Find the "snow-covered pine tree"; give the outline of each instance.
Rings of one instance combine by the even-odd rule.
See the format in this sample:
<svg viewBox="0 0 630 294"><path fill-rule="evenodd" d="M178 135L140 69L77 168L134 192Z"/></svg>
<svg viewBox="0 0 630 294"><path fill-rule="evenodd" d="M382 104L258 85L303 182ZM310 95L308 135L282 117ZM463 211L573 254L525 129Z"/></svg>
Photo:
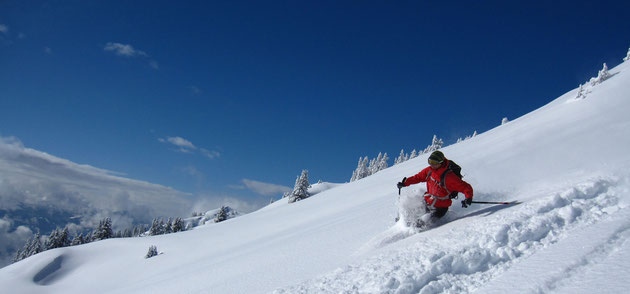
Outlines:
<svg viewBox="0 0 630 294"><path fill-rule="evenodd" d="M417 149L414 149L411 154L410 154L408 159L412 159L417 157L418 155L417 151L415 150Z"/></svg>
<svg viewBox="0 0 630 294"><path fill-rule="evenodd" d="M360 179L364 178L369 175L368 166L367 167L368 161L368 157L366 156L365 158L361 157L359 159L357 167L353 173L353 175L350 181L352 182Z"/></svg>
<svg viewBox="0 0 630 294"><path fill-rule="evenodd" d="M79 233L79 235L76 235L72 240L71 245L74 246L84 244L84 238L82 233Z"/></svg>
<svg viewBox="0 0 630 294"><path fill-rule="evenodd" d="M183 219L179 217L177 217L172 223L171 227L171 231L174 233L175 233L186 230L185 229L185 225Z"/></svg>
<svg viewBox="0 0 630 294"><path fill-rule="evenodd" d="M153 245L151 245L146 255L145 256L146 259L153 257L158 255L157 247Z"/></svg>
<svg viewBox="0 0 630 294"><path fill-rule="evenodd" d="M44 245L44 250L48 250L56 248L60 248L70 246L71 243L69 239L69 232L67 227L66 226L63 230L59 228L57 228L51 232L50 236L49 236Z"/></svg>
<svg viewBox="0 0 630 294"><path fill-rule="evenodd" d="M303 170L300 176L297 177L295 185L292 193L288 200L289 204L309 197L310 195L307 189L311 187L310 186L308 179L308 172L307 170Z"/></svg>
<svg viewBox="0 0 630 294"><path fill-rule="evenodd" d="M381 155L379 152L379 154L380 160L378 160L377 167L377 171L380 171L385 169L388 168L388 162L389 158L386 152L383 156L380 156Z"/></svg>
<svg viewBox="0 0 630 294"><path fill-rule="evenodd" d="M40 233L37 233L32 239L32 241L29 247L28 257L34 255L43 251L42 245L41 242L41 237Z"/></svg>
<svg viewBox="0 0 630 294"><path fill-rule="evenodd" d="M431 145L427 146L424 150L423 153L430 153L439 149L442 148L443 144L443 140L438 138L437 135L434 135Z"/></svg>
<svg viewBox="0 0 630 294"><path fill-rule="evenodd" d="M43 245L43 249L46 250L57 248L60 246L57 246L59 232L59 228L57 228L53 230L45 241Z"/></svg>
<svg viewBox="0 0 630 294"><path fill-rule="evenodd" d="M406 156L404 152L404 149L401 149L401 151L398 157L396 157L394 161L394 165L396 165L401 163L405 161L405 158Z"/></svg>
<svg viewBox="0 0 630 294"><path fill-rule="evenodd" d="M577 94L575 99L585 99L587 94L587 90L585 89L584 85L580 84L578 89Z"/></svg>
<svg viewBox="0 0 630 294"><path fill-rule="evenodd" d="M165 224L164 228L165 234L169 234L172 233L172 226L173 220L170 216Z"/></svg>
<svg viewBox="0 0 630 294"><path fill-rule="evenodd" d="M16 253L13 259L12 260L13 264L14 263L21 260L22 259L23 259L22 249L18 249L16 252Z"/></svg>
<svg viewBox="0 0 630 294"><path fill-rule="evenodd" d="M623 60L623 61L627 61L630 60L630 49L629 47L627 55Z"/></svg>
<svg viewBox="0 0 630 294"><path fill-rule="evenodd" d="M226 206L222 206L219 210L214 219L214 222L217 223L227 220L228 216L228 209Z"/></svg>
<svg viewBox="0 0 630 294"><path fill-rule="evenodd" d="M113 236L112 223L111 218L107 217L99 222L99 225L92 235L92 241L102 240L110 238L114 237Z"/></svg>
<svg viewBox="0 0 630 294"><path fill-rule="evenodd" d="M18 251L18 252L13 260L15 262L19 261L28 257L34 255L43 251L41 241L41 237L39 233L36 234L36 235L32 237L28 240L26 242L22 249Z"/></svg>
<svg viewBox="0 0 630 294"><path fill-rule="evenodd" d="M149 231L149 235L151 236L160 235L164 234L163 226L163 222L161 219L157 218L155 218L152 223L151 227Z"/></svg>
<svg viewBox="0 0 630 294"><path fill-rule="evenodd" d="M371 160L370 161L368 167L368 174L367 176L375 174L378 170L377 164L380 159L383 156L381 155L383 154L379 153L378 157Z"/></svg>
<svg viewBox="0 0 630 294"><path fill-rule="evenodd" d="M598 76L595 78L591 78L590 82L591 86L594 86L600 84L610 77L606 63L604 63L603 66L602 71L601 69L598 73Z"/></svg>

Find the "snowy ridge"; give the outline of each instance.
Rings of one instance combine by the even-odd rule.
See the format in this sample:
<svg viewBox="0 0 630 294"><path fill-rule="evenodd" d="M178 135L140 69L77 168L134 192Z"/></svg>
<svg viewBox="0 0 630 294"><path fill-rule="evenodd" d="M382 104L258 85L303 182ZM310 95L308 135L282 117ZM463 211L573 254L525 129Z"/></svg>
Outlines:
<svg viewBox="0 0 630 294"><path fill-rule="evenodd" d="M474 187L476 200L499 201L519 200L519 204L495 206L474 205L465 210L456 200L445 218L429 230L418 232L394 223L399 201L418 200L424 187L420 185L404 188L400 199L395 183L427 166L425 154L349 184L317 186L321 191L309 198L289 205L284 199L253 213L181 233L140 238L112 239L74 247L50 250L0 269L0 288L16 293L83 293L92 289L105 293L515 293L627 293L625 279L630 273L630 181L630 115L630 61L611 69L609 78L594 86L585 98L576 100L576 88L537 110L465 141L441 150L463 167L464 179ZM148 259L143 257L152 244L163 254Z"/></svg>

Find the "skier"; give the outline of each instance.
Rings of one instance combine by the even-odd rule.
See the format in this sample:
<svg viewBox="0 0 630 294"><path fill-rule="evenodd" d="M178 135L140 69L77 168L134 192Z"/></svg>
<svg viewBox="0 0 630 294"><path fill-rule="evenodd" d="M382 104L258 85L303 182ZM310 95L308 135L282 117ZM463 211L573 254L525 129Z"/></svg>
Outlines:
<svg viewBox="0 0 630 294"><path fill-rule="evenodd" d="M455 192L459 192L464 193L466 198L463 202L468 205L472 204L473 194L473 189L471 185L464 181L449 168L449 161L441 151L435 151L428 157L428 162L430 166L425 168L417 174L409 178L405 177L402 181L397 184L398 189L422 182L427 182L427 191L424 195L426 213L430 213L432 222L444 216L448 210L452 203L450 195ZM445 177L441 176L446 172Z"/></svg>

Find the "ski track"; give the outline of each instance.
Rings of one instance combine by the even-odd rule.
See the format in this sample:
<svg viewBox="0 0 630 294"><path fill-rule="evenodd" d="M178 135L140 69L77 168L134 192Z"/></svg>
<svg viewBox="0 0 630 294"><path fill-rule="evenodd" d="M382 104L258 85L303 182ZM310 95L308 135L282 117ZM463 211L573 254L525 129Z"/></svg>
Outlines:
<svg viewBox="0 0 630 294"><path fill-rule="evenodd" d="M431 239L430 231L412 236L407 232L396 231L392 228L376 239L384 242L373 241L360 250L377 249L402 238L416 242L369 258L356 265L349 265L317 278L287 288L277 289L274 293L464 293L473 292L487 281L506 271L514 263L566 237L568 232L600 221L619 209L619 201L615 189L619 181L614 178L597 178L578 185L563 192L549 195L541 192L520 197L531 200L518 206L486 216L471 218L463 217L455 228L435 233L445 235ZM608 254L629 237L630 223L617 230L598 251L583 257L560 275L547 279L545 283L538 286L538 292L547 293L561 285L563 281L604 255Z"/></svg>
<svg viewBox="0 0 630 294"><path fill-rule="evenodd" d="M621 244L628 241L630 237L630 223L627 221L624 225L608 238L608 240L595 249L583 256L573 264L565 268L563 272L560 274L550 277L549 281L538 287L537 292L540 293L552 293L557 289L564 285L567 280L591 266L599 262L622 246Z"/></svg>

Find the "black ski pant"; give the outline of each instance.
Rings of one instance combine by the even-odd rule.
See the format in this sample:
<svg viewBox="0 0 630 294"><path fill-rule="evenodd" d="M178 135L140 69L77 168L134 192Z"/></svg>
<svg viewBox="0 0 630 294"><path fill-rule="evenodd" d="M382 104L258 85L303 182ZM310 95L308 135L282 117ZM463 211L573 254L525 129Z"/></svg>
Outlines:
<svg viewBox="0 0 630 294"><path fill-rule="evenodd" d="M448 209L448 207L431 207L427 204L425 207L426 213L431 213L431 218L434 220L440 219L442 217L447 213Z"/></svg>

